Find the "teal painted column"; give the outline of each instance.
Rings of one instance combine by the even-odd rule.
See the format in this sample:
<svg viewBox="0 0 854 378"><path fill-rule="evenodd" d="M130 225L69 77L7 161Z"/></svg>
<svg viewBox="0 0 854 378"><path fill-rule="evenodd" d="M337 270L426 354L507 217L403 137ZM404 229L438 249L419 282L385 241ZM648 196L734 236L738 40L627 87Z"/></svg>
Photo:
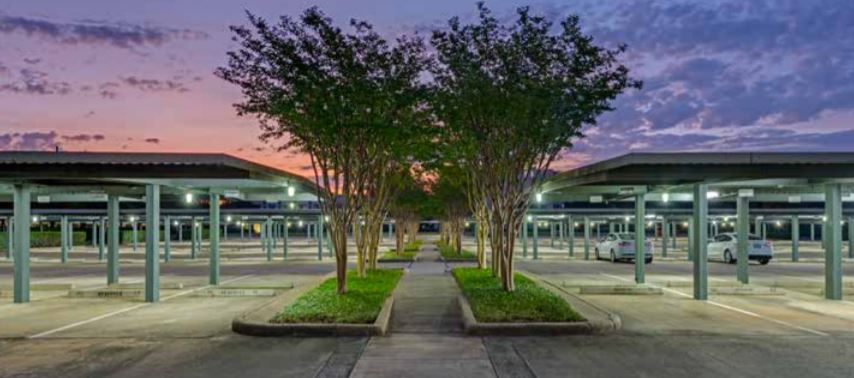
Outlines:
<svg viewBox="0 0 854 378"><path fill-rule="evenodd" d="M528 216L523 216L522 229L522 246L523 258L527 258L528 250Z"/></svg>
<svg viewBox="0 0 854 378"><path fill-rule="evenodd" d="M318 216L317 225L315 232L316 237L317 241L317 252L318 260L322 260L322 254L323 250L322 241L322 230L323 216L322 214Z"/></svg>
<svg viewBox="0 0 854 378"><path fill-rule="evenodd" d="M668 251L668 245L670 242L670 224L665 217L662 222L662 257L666 258Z"/></svg>
<svg viewBox="0 0 854 378"><path fill-rule="evenodd" d="M270 216L268 216L265 222L264 227L264 235L265 249L267 261L272 261L273 244L272 225L272 220Z"/></svg>
<svg viewBox="0 0 854 378"><path fill-rule="evenodd" d="M791 217L791 248L792 250L791 259L794 263L799 261L799 241L800 237L799 232L800 230L799 219L797 215Z"/></svg>
<svg viewBox="0 0 854 378"><path fill-rule="evenodd" d="M558 246L559 250L564 248L565 238L565 233L564 222L565 222L563 218L561 218L559 222L556 225L558 232Z"/></svg>
<svg viewBox="0 0 854 378"><path fill-rule="evenodd" d="M67 240L67 250L69 251L73 250L74 245L73 240L73 221L71 222L67 222L67 224L68 230L66 234Z"/></svg>
<svg viewBox="0 0 854 378"><path fill-rule="evenodd" d="M191 217L191 244L190 259L196 259L198 247L197 243L198 239L197 235L198 229L197 221L195 217Z"/></svg>
<svg viewBox="0 0 854 378"><path fill-rule="evenodd" d="M13 190L13 211L14 219L13 252L14 256L13 303L28 303L30 300L30 239L31 217L31 195L30 188L24 185L16 184Z"/></svg>
<svg viewBox="0 0 854 378"><path fill-rule="evenodd" d="M275 221L271 219L270 222L270 236L271 249L273 250L277 248L278 236L279 238L278 231L278 227Z"/></svg>
<svg viewBox="0 0 854 378"><path fill-rule="evenodd" d="M849 217L848 220L848 258L854 258L854 217Z"/></svg>
<svg viewBox="0 0 854 378"><path fill-rule="evenodd" d="M145 302L156 302L160 300L159 269L159 232L160 210L160 186L155 184L148 184L146 187L146 231L145 236L146 240L145 271Z"/></svg>
<svg viewBox="0 0 854 378"><path fill-rule="evenodd" d="M749 284L749 255L748 251L749 219L749 197L739 196L737 199L737 271L737 280L743 284Z"/></svg>
<svg viewBox="0 0 854 378"><path fill-rule="evenodd" d="M171 228L172 226L171 221L171 217L167 216L164 219L163 229L164 235L163 237L164 241L164 262L169 263L171 260Z"/></svg>
<svg viewBox="0 0 854 378"><path fill-rule="evenodd" d="M60 234L61 242L61 250L60 257L61 263L66 263L68 259L69 239L70 241L69 232L69 228L68 217L64 214L61 218L61 230Z"/></svg>
<svg viewBox="0 0 854 378"><path fill-rule="evenodd" d="M585 216L583 219L584 225L583 224L584 230L584 259L589 261L590 247L590 234L591 236L590 223L589 218Z"/></svg>
<svg viewBox="0 0 854 378"><path fill-rule="evenodd" d="M99 218L98 242L98 260L103 261L105 256L106 224L105 219L102 217Z"/></svg>
<svg viewBox="0 0 854 378"><path fill-rule="evenodd" d="M132 249L134 252L137 250L138 242L138 228L137 224L136 219L131 220L132 230Z"/></svg>
<svg viewBox="0 0 854 378"><path fill-rule="evenodd" d="M289 235L289 228L288 224L289 222L289 218L285 216L283 224L283 259L287 259L288 255Z"/></svg>
<svg viewBox="0 0 854 378"><path fill-rule="evenodd" d="M645 281L645 239L646 235L645 226L645 194L635 194L635 280L637 284L643 284Z"/></svg>
<svg viewBox="0 0 854 378"><path fill-rule="evenodd" d="M8 217L7 220L7 244L6 259L13 259L14 243L14 217Z"/></svg>
<svg viewBox="0 0 854 378"><path fill-rule="evenodd" d="M574 248L575 226L571 215L568 215L567 219L568 239L568 249L569 257L574 257Z"/></svg>
<svg viewBox="0 0 854 378"><path fill-rule="evenodd" d="M220 281L220 206L219 202L220 198L219 194L211 193L209 203L209 247L210 251L209 256L209 285L219 285Z"/></svg>
<svg viewBox="0 0 854 378"><path fill-rule="evenodd" d="M555 246L555 242L556 224L551 220L548 221L549 227L550 248L554 248Z"/></svg>
<svg viewBox="0 0 854 378"><path fill-rule="evenodd" d="M827 299L838 300L842 300L842 277L841 254L841 184L827 184L825 190L825 207L826 225L822 233L826 234L825 265L825 296Z"/></svg>
<svg viewBox="0 0 854 378"><path fill-rule="evenodd" d="M539 242L538 238L539 234L538 230L539 228L537 215L532 215L533 230L533 234L532 236L533 240L532 247L533 259L538 259L538 250Z"/></svg>
<svg viewBox="0 0 854 378"><path fill-rule="evenodd" d="M708 184L694 184L693 193L693 216L692 221L693 241L693 277L694 299L701 300L706 300L708 297L708 277L707 256L708 202L707 198Z"/></svg>
<svg viewBox="0 0 854 378"><path fill-rule="evenodd" d="M114 284L119 282L119 254L120 232L120 211L119 196L111 194L108 197L108 241L107 264L107 284Z"/></svg>
<svg viewBox="0 0 854 378"><path fill-rule="evenodd" d="M694 246L694 239L695 235L694 228L694 220L693 216L689 219L688 238L688 252L687 256L689 261L694 261L694 255L695 251Z"/></svg>
<svg viewBox="0 0 854 378"><path fill-rule="evenodd" d="M677 229L678 231L678 226L676 222L671 222L670 226L671 234L671 247L674 251L675 253L677 246L677 240L678 234Z"/></svg>

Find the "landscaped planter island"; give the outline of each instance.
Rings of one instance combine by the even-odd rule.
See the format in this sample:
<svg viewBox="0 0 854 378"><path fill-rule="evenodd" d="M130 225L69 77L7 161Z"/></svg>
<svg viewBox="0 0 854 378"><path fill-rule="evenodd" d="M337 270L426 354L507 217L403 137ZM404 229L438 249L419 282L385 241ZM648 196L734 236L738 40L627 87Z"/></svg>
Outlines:
<svg viewBox="0 0 854 378"><path fill-rule="evenodd" d="M601 333L619 329L620 323L619 318L543 282L518 273L514 277L516 287L514 292L507 292L502 289L500 283L488 269L466 268L454 268L452 273L462 292L459 298L462 313L465 332L471 335L548 335Z"/></svg>
<svg viewBox="0 0 854 378"><path fill-rule="evenodd" d="M342 295L336 293L336 278L328 278L319 285L301 293L294 301L292 297L282 297L233 320L232 330L238 333L257 336L363 336L384 335L387 331L393 305L393 292L404 272L400 269L369 270L366 277L360 279L354 271L348 271L348 292Z"/></svg>
<svg viewBox="0 0 854 378"><path fill-rule="evenodd" d="M477 255L474 253L467 250L463 249L459 253L451 246L441 242L437 242L437 246L440 254L443 260L447 262L477 262Z"/></svg>

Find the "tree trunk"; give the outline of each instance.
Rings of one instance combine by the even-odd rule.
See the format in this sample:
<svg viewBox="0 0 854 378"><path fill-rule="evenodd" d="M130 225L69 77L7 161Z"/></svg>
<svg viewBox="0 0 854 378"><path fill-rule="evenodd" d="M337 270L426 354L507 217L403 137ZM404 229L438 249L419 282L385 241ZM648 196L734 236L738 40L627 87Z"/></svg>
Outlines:
<svg viewBox="0 0 854 378"><path fill-rule="evenodd" d="M477 244L477 261L479 269L486 269L486 245L487 231L489 226L487 221L485 220L483 216L476 216L477 231L475 236Z"/></svg>
<svg viewBox="0 0 854 378"><path fill-rule="evenodd" d="M347 291L347 242L346 244L347 237L346 224L342 225L338 225L334 227L331 223L329 229L330 237L334 249L336 260L337 290L337 294L345 294Z"/></svg>

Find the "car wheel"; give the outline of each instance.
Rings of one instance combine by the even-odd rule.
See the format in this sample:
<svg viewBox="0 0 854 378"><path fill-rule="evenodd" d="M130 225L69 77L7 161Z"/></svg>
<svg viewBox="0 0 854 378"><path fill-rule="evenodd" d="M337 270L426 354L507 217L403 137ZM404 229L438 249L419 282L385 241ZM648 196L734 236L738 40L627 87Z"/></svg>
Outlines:
<svg viewBox="0 0 854 378"><path fill-rule="evenodd" d="M649 264L653 262L653 258L651 257L645 259L645 264Z"/></svg>
<svg viewBox="0 0 854 378"><path fill-rule="evenodd" d="M616 257L615 253L612 249L610 252L610 260L612 263L616 263L617 260Z"/></svg>
<svg viewBox="0 0 854 378"><path fill-rule="evenodd" d="M767 265L770 261L770 259L766 258L762 258L764 259L760 259L759 261L761 265Z"/></svg>
<svg viewBox="0 0 854 378"><path fill-rule="evenodd" d="M724 253L724 259L725 263L730 264L732 264L736 262L736 261L729 250L725 250Z"/></svg>

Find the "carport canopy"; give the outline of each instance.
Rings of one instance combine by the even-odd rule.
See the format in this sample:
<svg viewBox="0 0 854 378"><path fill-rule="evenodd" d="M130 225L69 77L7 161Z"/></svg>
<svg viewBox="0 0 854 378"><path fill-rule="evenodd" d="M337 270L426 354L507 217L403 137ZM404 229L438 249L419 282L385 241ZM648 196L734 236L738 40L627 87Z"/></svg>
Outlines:
<svg viewBox="0 0 854 378"><path fill-rule="evenodd" d="M689 201L693 203L689 254L694 266L694 299L706 299L708 294L708 273L706 259L708 200L737 200L738 278L743 284L748 282L747 236L748 230L748 201L768 201L799 202L805 198L824 202L827 236L825 251L825 294L828 299L842 299L841 244L841 219L843 191L854 182L854 153L836 152L799 152L795 153L763 152L710 153L706 152L676 152L672 153L631 153L551 176L543 183L540 194L543 201L613 201L635 199L635 228L642 231L645 214L644 202L648 200L669 201ZM644 259L635 259L636 282L644 283ZM643 254L644 233L636 232L635 257Z"/></svg>
<svg viewBox="0 0 854 378"><path fill-rule="evenodd" d="M312 181L293 173L223 154L169 153L78 152L51 152L17 151L13 152L0 152L0 193L11 193L13 202L12 249L14 260L14 303L29 302L29 258L31 214L30 202L35 195L38 201L61 201L65 198L73 198L75 202L97 201L106 202L109 234L108 269L108 283L118 282L119 204L120 198L144 200L146 229L145 284L145 300L151 302L159 300L159 250L160 206L161 195L174 197L178 201L190 194L209 195L211 224L219 224L219 201L221 196L254 201L316 201L317 188ZM219 284L219 227L211 227L210 284Z"/></svg>

